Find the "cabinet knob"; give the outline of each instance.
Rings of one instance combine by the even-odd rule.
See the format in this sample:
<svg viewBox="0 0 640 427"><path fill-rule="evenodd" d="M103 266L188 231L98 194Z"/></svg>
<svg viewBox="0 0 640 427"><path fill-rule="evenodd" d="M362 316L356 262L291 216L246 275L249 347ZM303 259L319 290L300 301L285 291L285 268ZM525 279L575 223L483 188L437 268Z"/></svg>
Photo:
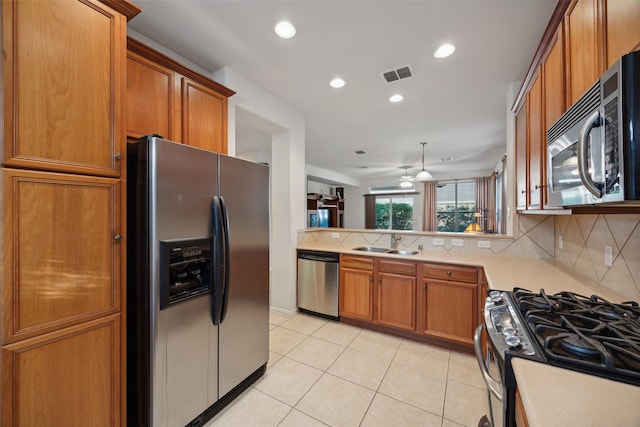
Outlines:
<svg viewBox="0 0 640 427"><path fill-rule="evenodd" d="M120 242L122 240L122 236L118 234L114 236L114 239L116 242Z"/></svg>
<svg viewBox="0 0 640 427"><path fill-rule="evenodd" d="M450 277L452 273L450 272L452 271L447 271L447 276L449 276Z"/></svg>
<svg viewBox="0 0 640 427"><path fill-rule="evenodd" d="M426 290L426 285L423 284L422 287L423 290Z"/></svg>
<svg viewBox="0 0 640 427"><path fill-rule="evenodd" d="M521 190L521 194L525 194L526 192L526 190Z"/></svg>
<svg viewBox="0 0 640 427"><path fill-rule="evenodd" d="M377 280L378 284L381 284L381 280L379 277Z"/></svg>
<svg viewBox="0 0 640 427"><path fill-rule="evenodd" d="M114 156L116 160L122 160L123 156L123 154L118 152L119 153L115 153L115 156Z"/></svg>

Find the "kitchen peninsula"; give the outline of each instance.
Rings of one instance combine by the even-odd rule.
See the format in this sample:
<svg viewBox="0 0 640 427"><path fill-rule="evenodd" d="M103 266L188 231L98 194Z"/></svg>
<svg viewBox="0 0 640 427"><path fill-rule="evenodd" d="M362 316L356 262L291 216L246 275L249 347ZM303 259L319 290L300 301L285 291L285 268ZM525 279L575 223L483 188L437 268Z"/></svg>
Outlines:
<svg viewBox="0 0 640 427"><path fill-rule="evenodd" d="M565 290L588 296L596 294L612 302L621 302L629 299L619 293L581 275L549 256L545 258L523 255L522 249L515 250L522 236L468 235L435 233L401 232L403 248L418 250L416 255L398 255L354 250L360 246L389 247L392 232L366 230L342 229L338 230L300 230L298 238L298 249L322 250L340 253L344 256L361 256L365 253L367 257L449 265L473 266L483 269L489 289L499 289L510 290L516 286L536 291L544 288L548 295ZM640 388L619 382L538 363L518 359L518 363L514 363L514 371L522 397L524 411L530 426L567 425L583 425L587 426L608 425L612 415L628 425L636 425L640 420L632 405L628 405L628 399L614 399L606 397L632 392L636 399L640 393ZM556 416L554 424L545 424L549 419L542 415L552 409ZM592 388L602 390L604 394L597 397L586 391ZM463 239L463 246L451 246L451 239ZM556 403L553 408L546 407L550 398L544 396L553 396ZM477 248L479 241L489 242L490 248ZM556 379L558 370L565 377L572 381L563 381ZM603 398L608 403L603 407L598 403ZM586 407L591 409L585 412L580 410ZM440 240L444 241L443 246L439 246ZM482 299L478 307L482 306Z"/></svg>

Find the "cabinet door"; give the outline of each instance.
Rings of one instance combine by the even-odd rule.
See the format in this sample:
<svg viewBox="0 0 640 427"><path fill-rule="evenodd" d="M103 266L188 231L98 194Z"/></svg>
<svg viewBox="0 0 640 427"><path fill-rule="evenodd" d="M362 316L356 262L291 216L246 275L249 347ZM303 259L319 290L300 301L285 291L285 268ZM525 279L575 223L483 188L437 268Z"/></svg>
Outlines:
<svg viewBox="0 0 640 427"><path fill-rule="evenodd" d="M601 38L601 29L598 17L598 0L575 0L569 7L565 16L565 20L567 39L566 48L567 68L567 77L569 96L569 106L573 105L577 99L581 97L588 88L592 86L604 70L601 51L602 47Z"/></svg>
<svg viewBox="0 0 640 427"><path fill-rule="evenodd" d="M123 16L94 0L75 0L71 1L2 1L2 10L4 65L4 163L14 166L110 176L119 176L121 163L116 158L124 138L122 123L122 105L124 98L126 35L126 22Z"/></svg>
<svg viewBox="0 0 640 427"><path fill-rule="evenodd" d="M538 74L527 96L527 120L528 136L527 140L528 166L528 196L527 209L541 209L541 199L542 187L541 169L542 139L542 98L541 79Z"/></svg>
<svg viewBox="0 0 640 427"><path fill-rule="evenodd" d="M120 185L117 179L3 169L2 174L5 212L3 241L5 260L3 295L5 303L4 324L4 343L13 342L81 322L118 312L120 308L120 288L122 244L113 237L120 233Z"/></svg>
<svg viewBox="0 0 640 427"><path fill-rule="evenodd" d="M105 318L32 339L2 347L2 408L1 422L3 426L40 427L48 426L53 427L62 426L79 427L88 425L110 427L120 425L121 410L120 399L121 366L120 361L120 315Z"/></svg>
<svg viewBox="0 0 640 427"><path fill-rule="evenodd" d="M527 122L527 107L525 103L520 109L516 116L516 151L515 155L516 159L516 208L519 210L524 210L527 206L527 149L527 130L526 126Z"/></svg>
<svg viewBox="0 0 640 427"><path fill-rule="evenodd" d="M550 209L547 205L547 193L548 189L547 176L547 141L546 134L548 130L561 116L565 110L565 101L566 97L565 84L565 72L563 42L561 31L557 31L554 38L551 42L551 47L542 65L543 87L543 123L541 163L541 170L543 190L542 193L544 209Z"/></svg>
<svg viewBox="0 0 640 427"><path fill-rule="evenodd" d="M388 273L378 272L376 288L375 321L377 323L396 328L411 331L415 330L416 283L416 277L406 276Z"/></svg>
<svg viewBox="0 0 640 427"><path fill-rule="evenodd" d="M227 154L227 98L220 94L183 76L182 81L182 107L183 111L182 138L182 143L212 151Z"/></svg>
<svg viewBox="0 0 640 427"><path fill-rule="evenodd" d="M373 317L372 315L373 301L372 287L373 281L373 271L340 268L340 275L339 314L346 317L371 321Z"/></svg>
<svg viewBox="0 0 640 427"><path fill-rule="evenodd" d="M467 344L473 344L473 333L478 324L478 289L477 284L444 281L429 279L422 279L422 295L420 299L421 309L423 313L419 331L423 334Z"/></svg>
<svg viewBox="0 0 640 427"><path fill-rule="evenodd" d="M640 1L636 0L610 0L605 3L606 11L607 68L612 65L623 55L640 48L640 15Z"/></svg>
<svg viewBox="0 0 640 427"><path fill-rule="evenodd" d="M174 117L177 108L175 96L176 92L175 85L175 73L168 69L133 52L128 52L127 65L127 136L137 138L152 134L158 134L167 139L174 140L179 137L174 124L179 124L179 116Z"/></svg>

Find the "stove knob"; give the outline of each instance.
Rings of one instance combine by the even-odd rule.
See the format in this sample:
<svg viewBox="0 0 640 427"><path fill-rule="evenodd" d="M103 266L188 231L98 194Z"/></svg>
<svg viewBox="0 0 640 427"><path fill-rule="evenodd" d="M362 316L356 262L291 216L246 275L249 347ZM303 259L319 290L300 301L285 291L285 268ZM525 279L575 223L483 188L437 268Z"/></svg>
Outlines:
<svg viewBox="0 0 640 427"><path fill-rule="evenodd" d="M516 334L516 330L514 327L508 326L501 330L503 335L505 335L505 337L508 337Z"/></svg>
<svg viewBox="0 0 640 427"><path fill-rule="evenodd" d="M498 291L491 291L489 294L489 296L492 302L497 305L502 303L503 301L503 299L500 292Z"/></svg>
<svg viewBox="0 0 640 427"><path fill-rule="evenodd" d="M505 338L505 342L510 349L516 349L520 347L521 345L521 338L515 335L511 335Z"/></svg>

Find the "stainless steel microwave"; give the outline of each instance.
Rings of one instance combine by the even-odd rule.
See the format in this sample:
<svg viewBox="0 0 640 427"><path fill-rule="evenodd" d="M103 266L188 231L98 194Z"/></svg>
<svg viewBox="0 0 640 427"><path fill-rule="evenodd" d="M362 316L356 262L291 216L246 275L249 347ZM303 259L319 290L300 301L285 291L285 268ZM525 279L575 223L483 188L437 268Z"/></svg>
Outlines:
<svg viewBox="0 0 640 427"><path fill-rule="evenodd" d="M547 130L547 177L548 205L557 207L587 205L605 203L640 202L640 52L635 52L623 56L595 82L593 86Z"/></svg>

